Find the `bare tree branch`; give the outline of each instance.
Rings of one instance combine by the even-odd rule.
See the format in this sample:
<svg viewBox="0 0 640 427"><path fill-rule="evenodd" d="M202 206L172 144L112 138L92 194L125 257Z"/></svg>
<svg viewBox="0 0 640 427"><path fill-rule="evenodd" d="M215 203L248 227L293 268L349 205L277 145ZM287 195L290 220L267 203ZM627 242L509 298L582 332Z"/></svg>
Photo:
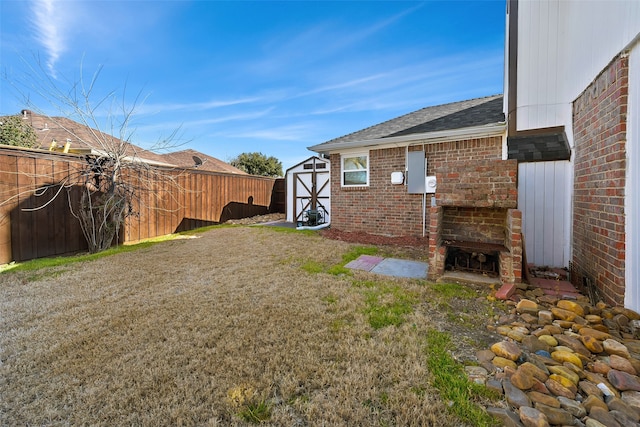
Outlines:
<svg viewBox="0 0 640 427"><path fill-rule="evenodd" d="M183 191L178 184L179 173L166 173L160 168L154 167L140 157L139 149L131 143L135 132L131 127L136 109L145 99L140 91L135 95L133 103L128 103L126 97L126 84L121 94L114 90L102 95L98 94L98 79L102 71L100 66L87 81L82 65L78 81L67 81L67 90L47 73L46 68L38 61L37 66L27 63L29 71L21 80L8 80L21 96L25 106L29 109L44 116L74 139L94 148L85 157L81 167L55 182L36 189L34 195L43 198L49 188L56 188L55 194L37 207L22 209L26 211L36 211L46 207L66 190L67 198L71 212L78 222L91 252L96 252L106 249L119 241L119 234L127 218L136 215L134 207L143 205L145 196L149 194L157 195L158 183L163 183L176 190L169 193ZM32 101L32 93L43 99L52 107L61 113L61 118L48 114ZM168 138L161 141L161 148L165 149L171 146L178 133L178 128ZM77 132L73 123L65 119L71 119L83 126L83 132ZM8 203L14 196L1 203ZM82 192L78 198L77 191Z"/></svg>

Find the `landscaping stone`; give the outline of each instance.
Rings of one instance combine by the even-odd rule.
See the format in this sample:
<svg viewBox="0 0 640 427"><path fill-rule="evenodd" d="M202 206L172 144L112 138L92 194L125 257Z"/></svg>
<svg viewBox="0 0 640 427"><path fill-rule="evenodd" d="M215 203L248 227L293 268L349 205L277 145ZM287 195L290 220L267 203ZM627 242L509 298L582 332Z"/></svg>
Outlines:
<svg viewBox="0 0 640 427"><path fill-rule="evenodd" d="M556 347L558 344L558 342L553 336L549 335L542 335L538 337L538 340L541 341L547 345L546 351L548 351L549 347Z"/></svg>
<svg viewBox="0 0 640 427"><path fill-rule="evenodd" d="M636 375L636 370L628 359L623 357L613 354L609 358L609 365L612 369L625 372L631 375Z"/></svg>
<svg viewBox="0 0 640 427"><path fill-rule="evenodd" d="M583 307L576 302L574 301L565 300L561 300L557 302L556 306L559 308L571 311L575 313L579 316L584 316L585 313Z"/></svg>
<svg viewBox="0 0 640 427"><path fill-rule="evenodd" d="M585 422L585 427L607 427L607 426L596 420L592 418L587 418Z"/></svg>
<svg viewBox="0 0 640 427"><path fill-rule="evenodd" d="M597 386L597 385L592 382L588 381L580 381L579 384L579 388L582 392L583 395L588 396L593 396L597 397L602 398L602 392Z"/></svg>
<svg viewBox="0 0 640 427"><path fill-rule="evenodd" d="M589 417L594 419L609 427L622 427L613 416L609 413L608 409L605 409L599 406L594 406L589 413Z"/></svg>
<svg viewBox="0 0 640 427"><path fill-rule="evenodd" d="M611 355L617 355L626 358L630 358L630 353L625 345L615 340L611 339L605 339L603 342L604 351Z"/></svg>
<svg viewBox="0 0 640 427"><path fill-rule="evenodd" d="M493 370L487 373L486 384L503 394L510 408L488 411L506 425L542 426L563 425L596 427L605 426L610 427L640 425L640 339L640 314L624 308L610 307L603 303L592 304L584 297L576 294L575 299L553 296L520 286L506 304L511 307L511 314L493 318L491 329L503 336L502 340L491 345L489 351L478 352L477 357L480 364L490 364Z"/></svg>
<svg viewBox="0 0 640 427"><path fill-rule="evenodd" d="M640 410L640 392L634 391L625 391L621 393L621 398L624 402L637 409Z"/></svg>
<svg viewBox="0 0 640 427"><path fill-rule="evenodd" d="M488 371L484 368L479 366L465 366L465 372L468 378L474 383L482 385L486 384L487 379L488 375Z"/></svg>
<svg viewBox="0 0 640 427"><path fill-rule="evenodd" d="M552 324L553 320L554 320L552 312L547 310L540 310L538 313L538 322L542 325Z"/></svg>
<svg viewBox="0 0 640 427"><path fill-rule="evenodd" d="M546 415L539 410L538 409L526 406L524 406L519 408L520 419L525 427L546 427L550 425L546 416Z"/></svg>
<svg viewBox="0 0 640 427"><path fill-rule="evenodd" d="M547 368L551 373L559 375L565 378L570 381L573 385L577 385L580 379L579 375L577 373L565 366L551 366ZM575 366L574 364L570 366Z"/></svg>
<svg viewBox="0 0 640 427"><path fill-rule="evenodd" d="M624 372L612 369L607 373L607 377L612 386L621 391L632 390L636 391L640 391L640 382L638 377Z"/></svg>
<svg viewBox="0 0 640 427"><path fill-rule="evenodd" d="M552 407L561 408L561 402L555 397L548 394L535 391L531 391L526 394L534 404L539 403Z"/></svg>
<svg viewBox="0 0 640 427"><path fill-rule="evenodd" d="M608 401L606 402L608 407L610 411L614 411L614 410L622 412L630 419L634 422L640 421L640 411L636 408L633 407L620 398L613 397Z"/></svg>
<svg viewBox="0 0 640 427"><path fill-rule="evenodd" d="M583 402L583 407L584 407L586 411L590 413L594 407L600 407L605 410L609 408L608 407L604 401L594 395L590 395L592 396L587 396L587 397Z"/></svg>
<svg viewBox="0 0 640 427"><path fill-rule="evenodd" d="M551 355L553 359L559 362L568 362L580 368L584 368L581 359L574 353L568 349L562 349L560 350L554 351Z"/></svg>
<svg viewBox="0 0 640 427"><path fill-rule="evenodd" d="M581 405L578 401L566 398L562 396L558 396L557 400L561 407L571 414L575 417L580 418L584 417L587 413L586 409Z"/></svg>
<svg viewBox="0 0 640 427"><path fill-rule="evenodd" d="M592 353L598 354L603 352L604 351L604 347L602 343L602 342L591 336L581 336L581 340L584 346Z"/></svg>
<svg viewBox="0 0 640 427"><path fill-rule="evenodd" d="M506 399L509 404L516 408L519 408L523 406L531 406L531 402L528 396L521 390L512 384L510 380L506 379L502 383Z"/></svg>
<svg viewBox="0 0 640 427"><path fill-rule="evenodd" d="M517 303L516 308L516 312L520 314L525 313L532 315L537 315L539 308L537 303L528 299L522 299Z"/></svg>
<svg viewBox="0 0 640 427"><path fill-rule="evenodd" d="M608 413L622 426L637 425L637 423L625 413L617 410L612 410Z"/></svg>
<svg viewBox="0 0 640 427"><path fill-rule="evenodd" d="M569 425L573 424L574 416L564 409L548 406L541 403L536 403L535 408L541 411L546 417L549 424L556 425Z"/></svg>
<svg viewBox="0 0 640 427"><path fill-rule="evenodd" d="M503 408L489 407L486 412L491 415L497 419L501 421L501 425L505 427L522 427L523 425L520 420L519 415L508 409Z"/></svg>
<svg viewBox="0 0 640 427"><path fill-rule="evenodd" d="M516 361L522 353L521 349L517 345L512 342L508 341L502 341L491 346L491 350L498 356L512 361Z"/></svg>
<svg viewBox="0 0 640 427"><path fill-rule="evenodd" d="M549 351L550 345L543 340L539 338L532 335L525 335L521 341L524 347L528 352L533 353L540 350Z"/></svg>

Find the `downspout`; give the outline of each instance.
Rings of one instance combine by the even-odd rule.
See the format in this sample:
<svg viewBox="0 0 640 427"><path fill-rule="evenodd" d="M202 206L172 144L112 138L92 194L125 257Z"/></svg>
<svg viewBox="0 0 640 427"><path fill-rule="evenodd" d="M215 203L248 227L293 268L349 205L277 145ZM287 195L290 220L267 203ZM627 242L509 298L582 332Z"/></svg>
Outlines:
<svg viewBox="0 0 640 427"><path fill-rule="evenodd" d="M426 234L426 187L425 189L425 193L423 193L422 208L422 237L424 238Z"/></svg>
<svg viewBox="0 0 640 427"><path fill-rule="evenodd" d="M507 6L508 24L508 44L507 48L508 60L508 86L507 91L508 97L506 121L507 119L507 136L514 136L517 132L517 70L518 48L518 0L508 0Z"/></svg>

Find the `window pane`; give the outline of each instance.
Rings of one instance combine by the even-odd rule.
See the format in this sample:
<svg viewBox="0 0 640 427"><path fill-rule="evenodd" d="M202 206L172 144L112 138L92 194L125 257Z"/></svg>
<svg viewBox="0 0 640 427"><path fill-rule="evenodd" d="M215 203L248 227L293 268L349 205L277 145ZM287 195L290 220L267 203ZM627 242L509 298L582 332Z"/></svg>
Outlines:
<svg viewBox="0 0 640 427"><path fill-rule="evenodd" d="M344 185L366 185L367 179L366 171L359 171L355 172L344 172Z"/></svg>
<svg viewBox="0 0 640 427"><path fill-rule="evenodd" d="M367 156L361 156L357 157L350 157L344 159L344 170L358 170L367 169Z"/></svg>

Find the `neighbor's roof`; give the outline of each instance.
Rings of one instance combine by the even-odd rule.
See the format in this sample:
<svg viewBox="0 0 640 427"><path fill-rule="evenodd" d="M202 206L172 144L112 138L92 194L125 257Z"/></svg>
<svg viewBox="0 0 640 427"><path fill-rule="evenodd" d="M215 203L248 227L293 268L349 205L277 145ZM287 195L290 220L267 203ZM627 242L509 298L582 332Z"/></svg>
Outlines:
<svg viewBox="0 0 640 427"><path fill-rule="evenodd" d="M53 117L37 114L28 110L23 110L22 114L23 118L29 122L35 131L38 139L39 148L48 150L54 140L59 148L63 148L68 139L73 150L89 150L104 151L105 149L103 141L119 144L121 140L115 137L65 117ZM127 156L134 157L142 161L154 164L172 166L167 164L165 159L160 155L144 149L128 142L125 152Z"/></svg>
<svg viewBox="0 0 640 427"><path fill-rule="evenodd" d="M197 168L201 170L239 174L247 175L247 173L235 167L216 158L197 151L192 149L187 149L185 150L168 153L162 155L166 162L181 167L196 167L196 157L201 160L202 164L197 166Z"/></svg>
<svg viewBox="0 0 640 427"><path fill-rule="evenodd" d="M428 107L407 114L344 136L310 147L310 151L325 152L368 146L384 145L393 142L398 142L435 137L441 138L449 133L465 129L472 131L478 129L494 127L504 127L505 121L503 110L503 95L497 95Z"/></svg>
<svg viewBox="0 0 640 427"><path fill-rule="evenodd" d="M76 153L84 150L91 151L103 152L104 148L99 140L118 142L122 141L115 137L99 131L75 121L64 117L51 117L34 113L28 110L23 110L22 117L29 122L34 129L38 138L39 148L48 150L54 139L58 148L62 148L68 140L71 144L71 151ZM218 159L190 149L164 154L158 154L127 142L126 155L147 163L161 166L187 168L195 167L194 155L198 157L204 162L198 167L204 170L229 173L242 174L246 173Z"/></svg>

